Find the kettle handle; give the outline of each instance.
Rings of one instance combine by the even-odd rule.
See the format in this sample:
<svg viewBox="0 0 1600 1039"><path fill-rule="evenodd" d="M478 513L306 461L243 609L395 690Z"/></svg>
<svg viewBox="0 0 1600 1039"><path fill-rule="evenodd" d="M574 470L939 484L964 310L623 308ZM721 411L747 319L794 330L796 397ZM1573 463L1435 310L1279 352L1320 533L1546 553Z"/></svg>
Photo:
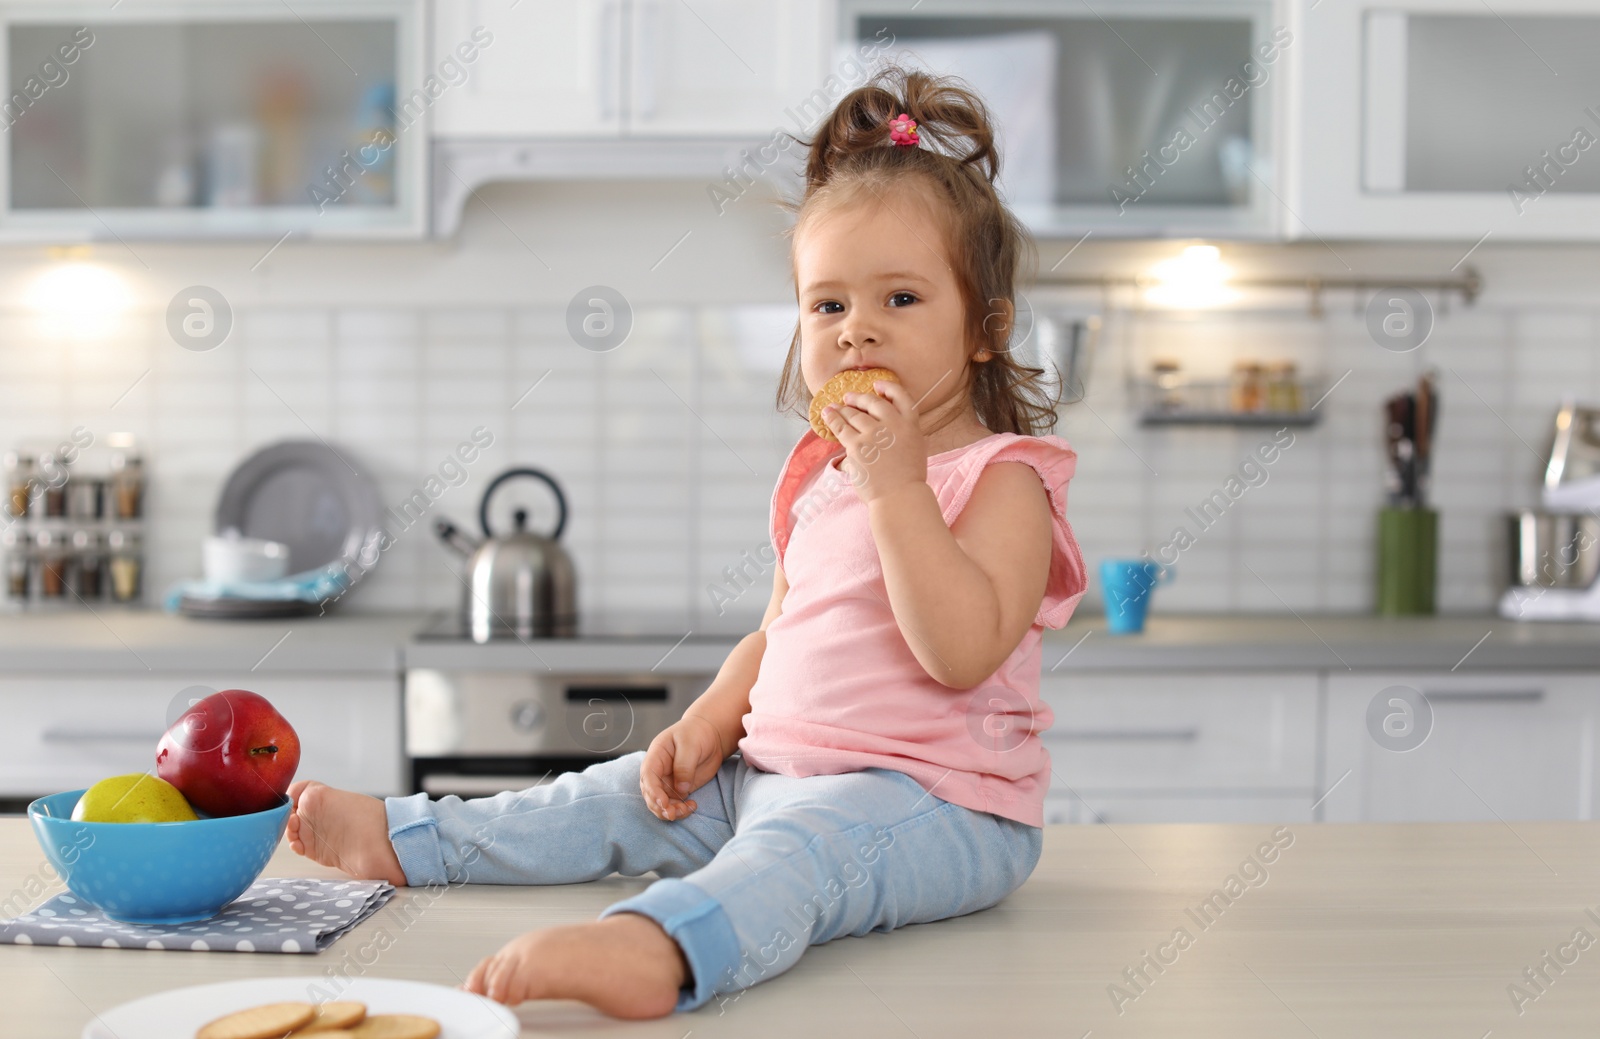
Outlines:
<svg viewBox="0 0 1600 1039"><path fill-rule="evenodd" d="M491 538L495 536L490 528L488 514L490 501L494 492L501 484L510 479L521 476L530 476L544 481L554 494L558 508L558 518L554 529L547 537L552 540L558 540L566 524L568 512L565 498L559 486L553 478L538 469L523 467L508 470L495 477L486 490L482 499L479 512L480 525L486 537Z"/></svg>

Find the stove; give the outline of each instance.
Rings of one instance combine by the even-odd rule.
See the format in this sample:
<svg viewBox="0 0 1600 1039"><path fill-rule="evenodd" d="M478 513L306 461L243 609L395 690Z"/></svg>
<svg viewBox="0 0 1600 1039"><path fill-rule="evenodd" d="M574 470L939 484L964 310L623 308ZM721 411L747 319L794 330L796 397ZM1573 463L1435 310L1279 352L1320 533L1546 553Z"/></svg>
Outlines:
<svg viewBox="0 0 1600 1039"><path fill-rule="evenodd" d="M708 688L732 643L759 627L759 622L735 617L705 619L661 611L582 613L571 637L534 637L509 633L482 641L474 640L464 618L455 610L433 616L414 637L404 676L405 747L412 792L470 797L528 788L553 776L644 749Z"/></svg>

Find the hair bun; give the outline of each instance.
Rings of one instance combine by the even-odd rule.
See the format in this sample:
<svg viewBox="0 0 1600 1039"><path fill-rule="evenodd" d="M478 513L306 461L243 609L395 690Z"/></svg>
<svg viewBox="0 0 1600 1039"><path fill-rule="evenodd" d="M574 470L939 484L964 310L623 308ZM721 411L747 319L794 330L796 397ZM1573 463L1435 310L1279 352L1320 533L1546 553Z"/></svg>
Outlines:
<svg viewBox="0 0 1600 1039"><path fill-rule="evenodd" d="M930 148L976 171L992 185L998 175L1000 158L988 110L977 94L953 77L939 77L888 62L867 83L843 97L823 123L810 143L806 171L807 193L826 183L843 160L869 149L894 146L890 139L890 121L903 112L916 121L921 142L917 147Z"/></svg>

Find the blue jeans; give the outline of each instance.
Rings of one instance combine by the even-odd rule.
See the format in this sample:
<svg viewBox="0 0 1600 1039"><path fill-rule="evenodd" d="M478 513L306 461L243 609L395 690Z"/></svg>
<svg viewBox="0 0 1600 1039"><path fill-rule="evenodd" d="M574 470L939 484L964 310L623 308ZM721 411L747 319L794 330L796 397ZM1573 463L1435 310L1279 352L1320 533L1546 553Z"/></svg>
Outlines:
<svg viewBox="0 0 1600 1039"><path fill-rule="evenodd" d="M681 947L692 972L675 1009L697 1009L717 994L741 990L792 968L809 945L967 914L992 906L1021 885L1036 867L1042 848L1042 829L944 801L901 772L878 768L798 779L753 768L737 752L691 797L699 807L685 818L668 823L650 812L640 791L641 750L525 790L468 800L449 795L432 802L425 794L386 799L390 838L411 887L458 883L565 884L655 872L660 877L643 892L607 907L599 917L630 911L654 919Z"/></svg>

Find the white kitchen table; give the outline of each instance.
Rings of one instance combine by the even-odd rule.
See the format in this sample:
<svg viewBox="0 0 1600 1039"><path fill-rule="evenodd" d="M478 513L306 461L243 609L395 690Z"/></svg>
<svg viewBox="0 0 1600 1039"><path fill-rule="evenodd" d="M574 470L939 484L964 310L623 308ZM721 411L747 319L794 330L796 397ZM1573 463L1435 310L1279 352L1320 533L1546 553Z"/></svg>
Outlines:
<svg viewBox="0 0 1600 1039"><path fill-rule="evenodd" d="M1600 1021L1600 829L1594 823L1292 825L1278 840L1294 839L1262 874L1241 864L1275 829L1267 825L1049 826L1042 861L1027 883L997 907L962 918L838 941L810 950L794 971L698 1011L647 1022L618 1022L569 1000L518 1006L523 1037L849 1037L1126 1036L1465 1039L1594 1035ZM94 1013L154 991L228 979L322 973L386 928L395 941L365 973L455 986L481 957L524 929L591 919L607 904L644 889L651 877L555 887L463 887L445 892L406 928L398 914L410 896L403 888L387 906L327 951L316 956L0 946L0 1036L75 1038ZM0 898L21 889L45 862L24 817L0 817ZM333 876L280 846L266 876ZM1172 960L1140 993L1123 975L1148 953ZM1548 953L1573 960L1538 990L1523 975ZM1238 874L1243 893L1206 911L1201 903ZM1569 942L1579 929L1598 941L1584 950ZM1178 928L1191 936L1186 949L1170 944ZM1514 1006L1515 984L1529 997ZM1112 984L1126 996L1114 1007Z"/></svg>

